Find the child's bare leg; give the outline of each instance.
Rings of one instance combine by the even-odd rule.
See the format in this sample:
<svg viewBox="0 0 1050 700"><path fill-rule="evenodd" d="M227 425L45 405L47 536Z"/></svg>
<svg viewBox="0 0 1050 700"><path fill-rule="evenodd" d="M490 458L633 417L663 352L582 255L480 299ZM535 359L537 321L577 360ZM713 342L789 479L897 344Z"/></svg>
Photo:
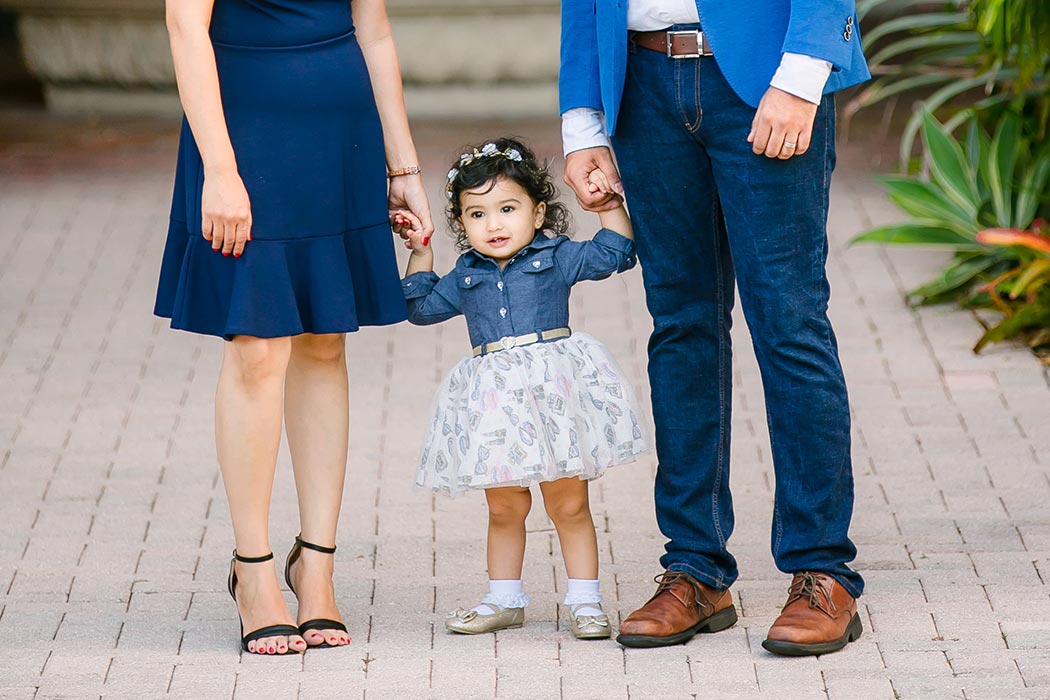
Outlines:
<svg viewBox="0 0 1050 700"><path fill-rule="evenodd" d="M489 579L496 580L521 579L526 540L525 521L531 507L532 498L529 489L515 487L485 489L489 513L487 555Z"/></svg>
<svg viewBox="0 0 1050 700"><path fill-rule="evenodd" d="M596 579L598 575L598 563L597 540L589 504L588 483L574 477L540 484L546 511L556 527L568 577L572 579Z"/></svg>
<svg viewBox="0 0 1050 700"><path fill-rule="evenodd" d="M577 620L582 616L601 616L605 621L595 629L585 630L587 637L608 637L608 623L600 606L602 599L599 586L597 540L589 505L588 483L574 477L540 484L545 508L557 530L568 577L564 604L570 608Z"/></svg>

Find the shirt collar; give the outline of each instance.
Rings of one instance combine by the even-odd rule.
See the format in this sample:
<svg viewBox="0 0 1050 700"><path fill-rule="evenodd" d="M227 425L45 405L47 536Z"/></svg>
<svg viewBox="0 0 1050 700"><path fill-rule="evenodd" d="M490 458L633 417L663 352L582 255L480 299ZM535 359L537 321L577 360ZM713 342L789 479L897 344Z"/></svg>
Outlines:
<svg viewBox="0 0 1050 700"><path fill-rule="evenodd" d="M561 236L550 237L539 230L535 235L532 241L515 254L515 257L521 257L530 251L551 248L557 245L561 242ZM479 261L485 261L494 264L498 264L495 260L470 248L463 256L463 260L465 264L472 266Z"/></svg>

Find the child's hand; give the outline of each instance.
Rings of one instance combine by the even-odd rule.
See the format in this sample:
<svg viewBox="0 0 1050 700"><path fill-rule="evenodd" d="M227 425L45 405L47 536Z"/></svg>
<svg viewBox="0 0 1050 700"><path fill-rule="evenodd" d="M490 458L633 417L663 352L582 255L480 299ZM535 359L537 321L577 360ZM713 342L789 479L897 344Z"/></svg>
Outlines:
<svg viewBox="0 0 1050 700"><path fill-rule="evenodd" d="M407 210L395 210L390 213L391 229L405 241L405 247L416 253L421 253L428 250L430 236L424 236L423 226L419 218Z"/></svg>
<svg viewBox="0 0 1050 700"><path fill-rule="evenodd" d="M596 193L601 192L611 196L609 200L610 202L614 201L622 205L623 199L613 188L605 174L599 169L595 169L590 172L588 178L588 186L592 193Z"/></svg>

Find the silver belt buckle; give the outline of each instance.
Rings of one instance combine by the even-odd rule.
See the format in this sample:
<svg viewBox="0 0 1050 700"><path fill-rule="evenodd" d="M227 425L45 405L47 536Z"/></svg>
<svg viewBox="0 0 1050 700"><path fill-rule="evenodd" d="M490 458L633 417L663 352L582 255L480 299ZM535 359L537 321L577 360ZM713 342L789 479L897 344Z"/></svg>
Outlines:
<svg viewBox="0 0 1050 700"><path fill-rule="evenodd" d="M704 50L703 32L699 30L681 30L679 31L668 31L666 41L666 53L668 58L675 59L699 58L703 56ZM687 36L692 35L696 36L697 49L697 53L683 54L672 55L673 42L673 38L677 36Z"/></svg>
<svg viewBox="0 0 1050 700"><path fill-rule="evenodd" d="M501 338L499 342L503 349L507 350L511 349L515 347L517 343L516 337L506 336Z"/></svg>

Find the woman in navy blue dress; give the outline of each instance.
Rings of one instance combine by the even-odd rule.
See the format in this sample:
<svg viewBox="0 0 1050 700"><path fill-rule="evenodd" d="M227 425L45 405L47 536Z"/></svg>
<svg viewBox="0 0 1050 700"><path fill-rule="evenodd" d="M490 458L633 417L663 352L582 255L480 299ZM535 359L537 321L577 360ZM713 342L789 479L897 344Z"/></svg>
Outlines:
<svg viewBox="0 0 1050 700"><path fill-rule="evenodd" d="M167 21L184 114L168 236L162 263L155 313L171 319L172 328L222 337L226 342L216 398L217 454L230 506L236 546L228 586L238 606L244 651L267 654L298 653L310 647L343 645L351 640L335 603L332 561L347 458L348 390L344 350L345 334L365 325L395 324L407 317L390 231L390 210L411 212L428 237L433 229L405 111L399 67L383 0L305 0L168 0ZM268 516L283 418L287 430L299 500L301 531L285 562L285 580L298 599L298 620L292 617L282 598L268 538Z"/></svg>

